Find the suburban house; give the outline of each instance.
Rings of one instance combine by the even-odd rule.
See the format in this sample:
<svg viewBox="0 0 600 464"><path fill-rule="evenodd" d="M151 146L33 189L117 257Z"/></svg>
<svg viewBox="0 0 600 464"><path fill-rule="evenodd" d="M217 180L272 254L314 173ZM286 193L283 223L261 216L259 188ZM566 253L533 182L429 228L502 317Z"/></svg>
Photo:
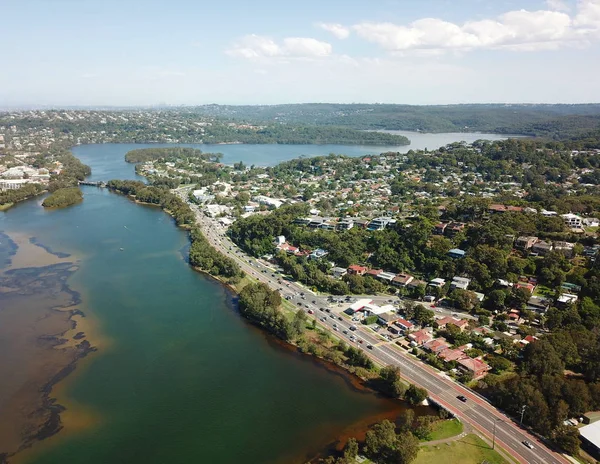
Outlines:
<svg viewBox="0 0 600 464"><path fill-rule="evenodd" d="M413 329L414 328L414 324L402 318L399 318L394 324L402 330L405 331L409 331Z"/></svg>
<svg viewBox="0 0 600 464"><path fill-rule="evenodd" d="M364 274L373 277L377 277L379 274L383 272L383 270L379 269L370 269Z"/></svg>
<svg viewBox="0 0 600 464"><path fill-rule="evenodd" d="M493 204L488 207L488 212L492 214L494 213L515 212L522 212L523 208L522 207L512 206L508 206L501 204Z"/></svg>
<svg viewBox="0 0 600 464"><path fill-rule="evenodd" d="M462 232L465 227L465 223L452 222L450 223L449 223L445 231L445 234L451 237L455 236L458 233Z"/></svg>
<svg viewBox="0 0 600 464"><path fill-rule="evenodd" d="M452 289L458 289L467 290L471 280L467 278L458 276L454 276L452 280L450 287Z"/></svg>
<svg viewBox="0 0 600 464"><path fill-rule="evenodd" d="M367 272L368 268L363 266L357 265L350 265L347 270L348 274L355 275L363 275Z"/></svg>
<svg viewBox="0 0 600 464"><path fill-rule="evenodd" d="M407 274L401 273L396 275L392 281L392 284L396 286L403 287L407 286L414 278L411 275Z"/></svg>
<svg viewBox="0 0 600 464"><path fill-rule="evenodd" d="M333 273L334 278L341 278L348 273L346 268L338 267L334 267L332 270L332 275Z"/></svg>
<svg viewBox="0 0 600 464"><path fill-rule="evenodd" d="M399 320L402 319L397 313L393 312L384 312L386 313L378 314L378 320L377 322L381 325L385 326L389 326L393 324Z"/></svg>
<svg viewBox="0 0 600 464"><path fill-rule="evenodd" d="M526 309L540 313L545 313L549 309L550 305L546 299L535 296L532 296L527 302Z"/></svg>
<svg viewBox="0 0 600 464"><path fill-rule="evenodd" d="M449 348L443 350L438 353L438 357L442 359L447 362L454 361L456 361L464 358L468 356L462 351L457 349L453 349Z"/></svg>
<svg viewBox="0 0 600 464"><path fill-rule="evenodd" d="M434 227L433 234L438 235L444 235L445 233L446 228L448 224L446 223L439 223Z"/></svg>
<svg viewBox="0 0 600 464"><path fill-rule="evenodd" d="M578 296L573 294L566 293L562 293L557 300L557 304L562 307L565 307L569 305L573 304L578 300Z"/></svg>
<svg viewBox="0 0 600 464"><path fill-rule="evenodd" d="M432 287L436 287L440 288L444 286L446 282L444 279L440 278L435 278L431 280L428 285Z"/></svg>
<svg viewBox="0 0 600 464"><path fill-rule="evenodd" d="M531 251L540 255L544 255L551 251L552 251L553 247L552 243L544 241L538 241L532 246Z"/></svg>
<svg viewBox="0 0 600 464"><path fill-rule="evenodd" d="M384 271L380 273L376 276L381 280L386 281L389 283L391 283L396 276L396 274Z"/></svg>
<svg viewBox="0 0 600 464"><path fill-rule="evenodd" d="M489 365L479 359L475 359L467 357L462 359L458 360L459 369L466 373L470 373L474 379L479 379L485 377L490 369L491 369Z"/></svg>
<svg viewBox="0 0 600 464"><path fill-rule="evenodd" d="M396 222L395 220L388 217L381 217L373 219L370 223L369 223L367 228L372 231L385 229L389 224L392 224Z"/></svg>
<svg viewBox="0 0 600 464"><path fill-rule="evenodd" d="M561 241L557 241L553 243L554 246L554 250L562 252L567 258L572 258L574 255L574 248L575 244L570 242Z"/></svg>
<svg viewBox="0 0 600 464"><path fill-rule="evenodd" d="M350 219L343 219L338 222L336 226L337 230L347 230L351 229L354 225L354 221Z"/></svg>
<svg viewBox="0 0 600 464"><path fill-rule="evenodd" d="M516 248L524 250L528 250L533 247L534 244L539 240L538 237L534 236L520 236L516 239L515 246Z"/></svg>
<svg viewBox="0 0 600 464"><path fill-rule="evenodd" d="M436 354L440 352L449 348L451 348L450 347L449 343L444 340L445 339L438 338L436 339L431 340L423 345L424 348Z"/></svg>
<svg viewBox="0 0 600 464"><path fill-rule="evenodd" d="M467 253L463 250L456 248L449 250L448 255L453 258L463 258L466 254Z"/></svg>
<svg viewBox="0 0 600 464"><path fill-rule="evenodd" d="M568 214L562 214L561 216L566 226L570 228L582 228L583 226L583 218L577 215L570 213L566 213Z"/></svg>
<svg viewBox="0 0 600 464"><path fill-rule="evenodd" d="M408 336L409 339L419 346L423 345L433 339L433 336L430 330L423 329L416 332L410 333Z"/></svg>

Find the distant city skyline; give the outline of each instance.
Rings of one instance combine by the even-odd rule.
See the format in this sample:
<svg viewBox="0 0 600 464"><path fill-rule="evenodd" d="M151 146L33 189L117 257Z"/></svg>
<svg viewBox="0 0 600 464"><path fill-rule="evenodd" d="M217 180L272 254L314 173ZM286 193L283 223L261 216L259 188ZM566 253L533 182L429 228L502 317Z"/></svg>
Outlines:
<svg viewBox="0 0 600 464"><path fill-rule="evenodd" d="M433 104L478 103L581 103L600 102L600 0L453 0L338 0L297 2L224 0L209 6L193 0L106 0L101 2L85 0L8 0L3 7L6 44L1 55L0 108L54 106L127 106L226 104L270 104L307 102Z"/></svg>

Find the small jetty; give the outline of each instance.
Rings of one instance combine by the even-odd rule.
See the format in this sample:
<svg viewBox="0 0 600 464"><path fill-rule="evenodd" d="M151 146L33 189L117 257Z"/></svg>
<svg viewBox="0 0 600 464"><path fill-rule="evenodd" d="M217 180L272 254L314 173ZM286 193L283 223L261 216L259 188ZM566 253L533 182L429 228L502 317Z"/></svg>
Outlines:
<svg viewBox="0 0 600 464"><path fill-rule="evenodd" d="M79 181L79 185L94 186L101 188L105 188L106 187L106 183L103 181Z"/></svg>

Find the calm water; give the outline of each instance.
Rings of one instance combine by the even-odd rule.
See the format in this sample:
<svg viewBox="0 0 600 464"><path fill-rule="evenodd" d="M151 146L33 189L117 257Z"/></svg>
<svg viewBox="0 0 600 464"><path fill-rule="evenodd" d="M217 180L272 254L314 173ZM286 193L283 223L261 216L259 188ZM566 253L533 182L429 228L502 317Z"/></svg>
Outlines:
<svg viewBox="0 0 600 464"><path fill-rule="evenodd" d="M407 146L384 146L380 147L366 146L320 145L272 145L250 144L183 144L179 146L184 146L198 148L207 153L223 153L223 163L232 164L242 160L246 165L271 166L283 161L303 156L309 157L333 153L351 156L361 156L369 154L377 154L387 151L405 153L412 149L433 149L458 141L472 142L479 139L498 140L504 139L508 137L495 134L463 133L451 133L429 134L401 131L385 131L392 133L406 136L411 140L411 144ZM88 145L76 147L73 152L87 164L94 164L92 179L96 180L116 178L120 174L127 174L127 178L133 178L135 174L133 164L127 169L112 162L116 150L124 155L128 151L136 148L155 147L168 147L172 144L110 144L111 150L106 150L105 145Z"/></svg>
<svg viewBox="0 0 600 464"><path fill-rule="evenodd" d="M82 259L81 268L69 284L83 294L84 310L94 314L100 325L99 331L110 341L66 383L66 396L98 416L98 423L81 431L66 430L53 442L41 445L42 452L32 460L37 463L144 463L236 463L303 462L303 457L333 440L347 426L393 408L390 402L352 388L346 381L314 363L310 358L296 355L276 345L234 312L231 296L220 285L191 270L181 256L187 241L186 234L174 226L172 220L159 209L137 205L118 195L92 187L84 187L85 202L63 210L48 211L39 206L41 199L30 200L0 215L0 230L29 234L56 251L69 251ZM96 178L134 177L132 166L122 162L123 146L104 145L97 147L79 147L76 153L93 167Z"/></svg>
<svg viewBox="0 0 600 464"><path fill-rule="evenodd" d="M99 324L99 330L108 340L65 385L69 403L83 405L97 420L94 425L78 431L68 427L56 440L43 444L33 462L41 464L68 463L104 464L109 463L148 464L305 462L303 458L322 448L351 425L399 407L394 403L354 389L340 376L335 375L306 357L298 356L278 346L236 314L231 297L222 286L191 270L183 260L187 238L160 209L137 205L120 196L92 187L84 187L85 202L59 211L45 211L37 198L0 214L0 229L34 236L53 250L71 252L81 259L81 268L69 284L83 295L84 310L92 313ZM207 152L221 151L229 164L241 160L248 164L267 165L302 155L341 153L352 155L381 152L382 148L329 146L195 145ZM79 146L73 152L93 169L92 179L135 178L134 167L122 161L125 152L140 145L116 144ZM457 139L452 137L441 143L439 134L434 136L440 145Z"/></svg>

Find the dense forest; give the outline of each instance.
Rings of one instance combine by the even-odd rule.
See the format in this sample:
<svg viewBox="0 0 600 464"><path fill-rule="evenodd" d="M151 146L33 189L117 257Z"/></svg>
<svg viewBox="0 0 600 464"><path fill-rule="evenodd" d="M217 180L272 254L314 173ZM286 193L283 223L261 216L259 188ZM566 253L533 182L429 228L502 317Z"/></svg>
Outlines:
<svg viewBox="0 0 600 464"><path fill-rule="evenodd" d="M65 207L81 202L83 199L83 194L81 190L77 187L70 187L66 188L60 188L51 193L48 197L44 199L42 206L49 208L61 208Z"/></svg>
<svg viewBox="0 0 600 464"><path fill-rule="evenodd" d="M486 132L547 137L555 139L581 135L598 128L600 124L600 104L570 105L485 104L416 106L392 104L325 104L300 104L244 106L209 105L189 109L190 113L197 112L204 115L256 122L276 120L291 124L306 124L328 126L340 126L364 130L402 130L432 132Z"/></svg>

